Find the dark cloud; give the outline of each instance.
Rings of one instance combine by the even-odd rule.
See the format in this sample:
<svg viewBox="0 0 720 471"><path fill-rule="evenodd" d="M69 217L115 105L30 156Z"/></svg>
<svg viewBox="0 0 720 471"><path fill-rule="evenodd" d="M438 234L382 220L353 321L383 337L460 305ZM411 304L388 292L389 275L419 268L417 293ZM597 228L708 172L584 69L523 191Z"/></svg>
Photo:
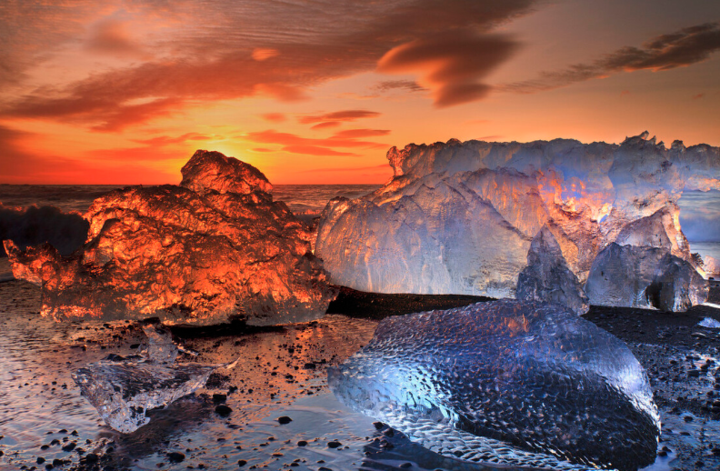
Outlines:
<svg viewBox="0 0 720 471"><path fill-rule="evenodd" d="M712 53L720 50L720 23L708 23L682 29L676 32L659 36L648 41L641 47L625 47L590 63L582 63L573 65L564 70L544 73L537 79L508 84L501 88L505 90L518 93L534 93L540 91L555 89L575 83L623 72L631 72L641 70L663 71L691 65L708 59Z"/></svg>
<svg viewBox="0 0 720 471"><path fill-rule="evenodd" d="M304 116L299 117L298 120L301 124L308 124L322 122L334 122L343 121L341 122L354 121L363 118L371 118L380 116L379 112L364 110L344 110L325 114Z"/></svg>
<svg viewBox="0 0 720 471"><path fill-rule="evenodd" d="M44 87L14 99L0 111L1 116L61 120L73 119L101 131L115 131L181 110L190 102L236 99L261 94L287 101L303 99L306 89L329 80L373 70L381 57L394 47L404 47L402 56L412 55L410 47L432 48L422 38L433 37L441 32L463 30L486 31L530 10L534 0L406 0L339 2L332 0L264 0L199 2L187 0L167 2L133 0L122 4L132 18L157 18L173 25L172 34L152 36L137 47L152 51L157 59L88 75L85 79L53 88ZM7 77L17 77L20 71L53 55L65 44L71 43L86 34L83 26L97 21L109 10L106 6L89 0L72 3L48 0L29 0L25 2L10 2L0 14L0 26L9 40L0 45L0 61ZM485 58L494 64L499 55L476 48L500 43L478 35L473 56L471 43L463 56L474 64L463 71L457 55L451 55L452 64L437 71L438 104L447 105L481 96L485 89L474 81L490 66L479 65ZM124 35L116 26L106 27L90 43L103 50L130 50L137 39ZM136 104L144 100L152 100L154 104ZM341 120L326 118L315 122Z"/></svg>
<svg viewBox="0 0 720 471"><path fill-rule="evenodd" d="M402 73L419 72L422 77L420 83L431 89L437 107L447 107L481 99L489 93L491 87L481 82L492 70L505 61L518 49L518 43L507 35L489 34L479 34L462 29L412 41L392 49L379 61L377 71L389 73Z"/></svg>
<svg viewBox="0 0 720 471"><path fill-rule="evenodd" d="M378 91L383 92L394 90L399 90L413 92L419 92L426 91L429 90L421 86L416 82L411 80L396 80L392 81L383 81L371 88Z"/></svg>

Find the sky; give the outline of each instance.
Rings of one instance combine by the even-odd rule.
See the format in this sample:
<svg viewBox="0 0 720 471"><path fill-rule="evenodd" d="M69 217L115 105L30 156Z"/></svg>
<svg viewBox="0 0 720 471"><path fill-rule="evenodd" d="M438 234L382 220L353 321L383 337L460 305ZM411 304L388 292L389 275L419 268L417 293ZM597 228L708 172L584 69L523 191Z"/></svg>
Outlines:
<svg viewBox="0 0 720 471"><path fill-rule="evenodd" d="M669 145L673 140L720 145L720 2L707 0L352 0L3 0L0 4L0 183L89 184L146 184L179 183L181 167L197 149L216 150L256 166L275 184L383 183L393 175L385 157L388 147L450 140L527 141L561 138L619 143L646 130Z"/></svg>

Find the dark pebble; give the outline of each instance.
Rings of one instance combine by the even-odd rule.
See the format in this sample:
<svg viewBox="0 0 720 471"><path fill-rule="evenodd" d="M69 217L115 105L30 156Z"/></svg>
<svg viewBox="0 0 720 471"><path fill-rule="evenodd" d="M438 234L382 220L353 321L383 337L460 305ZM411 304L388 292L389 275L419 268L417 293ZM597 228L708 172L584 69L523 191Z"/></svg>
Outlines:
<svg viewBox="0 0 720 471"><path fill-rule="evenodd" d="M178 452L169 452L171 453L167 453L167 456L170 461L170 462L177 463L184 461L185 457L186 456L182 453Z"/></svg>
<svg viewBox="0 0 720 471"><path fill-rule="evenodd" d="M90 453L85 456L85 461L89 463L94 463L98 461L99 459L98 455L94 453Z"/></svg>
<svg viewBox="0 0 720 471"><path fill-rule="evenodd" d="M320 467L319 469L318 467L318 471L332 471L332 469L324 467Z"/></svg>
<svg viewBox="0 0 720 471"><path fill-rule="evenodd" d="M685 422L691 422L693 421L693 417L691 416L684 416L684 418L683 418Z"/></svg>
<svg viewBox="0 0 720 471"><path fill-rule="evenodd" d="M297 446L303 447L308 445L307 441L302 440L297 442Z"/></svg>
<svg viewBox="0 0 720 471"><path fill-rule="evenodd" d="M224 394L213 394L212 399L213 403L218 404L225 403L227 398L228 397Z"/></svg>
<svg viewBox="0 0 720 471"><path fill-rule="evenodd" d="M72 442L62 447L62 450L66 452L69 452L75 449L76 445L76 443Z"/></svg>
<svg viewBox="0 0 720 471"><path fill-rule="evenodd" d="M337 448L343 445L342 444L342 443L336 440L334 440L329 442L328 441L327 446L330 448Z"/></svg>
<svg viewBox="0 0 720 471"><path fill-rule="evenodd" d="M232 410L229 406L225 405L219 405L215 407L215 412L221 416L226 417L230 415L232 411Z"/></svg>
<svg viewBox="0 0 720 471"><path fill-rule="evenodd" d="M292 422L292 418L286 416L282 416L277 419L277 420L279 423L283 425Z"/></svg>
<svg viewBox="0 0 720 471"><path fill-rule="evenodd" d="M242 459L237 462L238 466L240 466L241 467L246 465L247 463L247 461Z"/></svg>
<svg viewBox="0 0 720 471"><path fill-rule="evenodd" d="M384 424L381 422L374 422L373 424L376 430L381 430L383 428Z"/></svg>

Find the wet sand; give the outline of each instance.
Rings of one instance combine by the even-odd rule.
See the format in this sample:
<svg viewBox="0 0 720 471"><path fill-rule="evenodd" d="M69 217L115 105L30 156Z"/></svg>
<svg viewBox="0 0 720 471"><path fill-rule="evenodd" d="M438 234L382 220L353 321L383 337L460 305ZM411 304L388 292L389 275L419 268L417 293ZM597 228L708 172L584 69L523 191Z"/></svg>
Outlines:
<svg viewBox="0 0 720 471"><path fill-rule="evenodd" d="M173 327L173 333L200 355L192 361L217 364L242 359L234 370L219 370L203 389L163 410L153 411L151 424L125 436L107 427L77 389L69 374L84 364L98 360L112 353L125 356L136 352L144 334L131 322L96 324L76 322L56 324L40 316L39 288L19 280L0 283L0 436L0 469L45 469L49 465L57 469L198 469L401 470L478 470L491 469L436 456L370 419L347 409L335 399L326 384L326 367L340 363L369 341L379 320L390 315L460 306L489 299L470 296L387 295L364 293L344 288L323 319L311 323L269 328L247 328L240 324L206 328ZM652 470L707 470L720 468L720 331L696 326L705 316L720 320L720 309L699 305L686 313L666 313L636 309L593 307L585 317L625 341L648 372L663 423L659 457ZM233 410L227 417L216 412L219 394L225 396L224 403ZM282 425L277 419L284 416L292 421ZM712 295L720 299L717 286Z"/></svg>

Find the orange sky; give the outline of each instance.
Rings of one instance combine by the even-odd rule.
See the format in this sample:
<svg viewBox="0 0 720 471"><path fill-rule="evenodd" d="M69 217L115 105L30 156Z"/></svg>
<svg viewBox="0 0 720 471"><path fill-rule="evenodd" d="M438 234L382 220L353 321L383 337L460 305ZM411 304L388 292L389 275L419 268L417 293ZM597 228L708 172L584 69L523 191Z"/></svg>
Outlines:
<svg viewBox="0 0 720 471"><path fill-rule="evenodd" d="M257 166L274 183L382 183L392 175L384 155L390 146L462 139L525 141L563 137L589 141L617 142L646 130L668 144L678 138L687 144L720 144L720 2L697 0L554 0L401 0L375 1L289 0L124 0L4 0L0 5L0 139L0 183L59 183L148 184L180 182L179 170L196 149L217 150Z"/></svg>

